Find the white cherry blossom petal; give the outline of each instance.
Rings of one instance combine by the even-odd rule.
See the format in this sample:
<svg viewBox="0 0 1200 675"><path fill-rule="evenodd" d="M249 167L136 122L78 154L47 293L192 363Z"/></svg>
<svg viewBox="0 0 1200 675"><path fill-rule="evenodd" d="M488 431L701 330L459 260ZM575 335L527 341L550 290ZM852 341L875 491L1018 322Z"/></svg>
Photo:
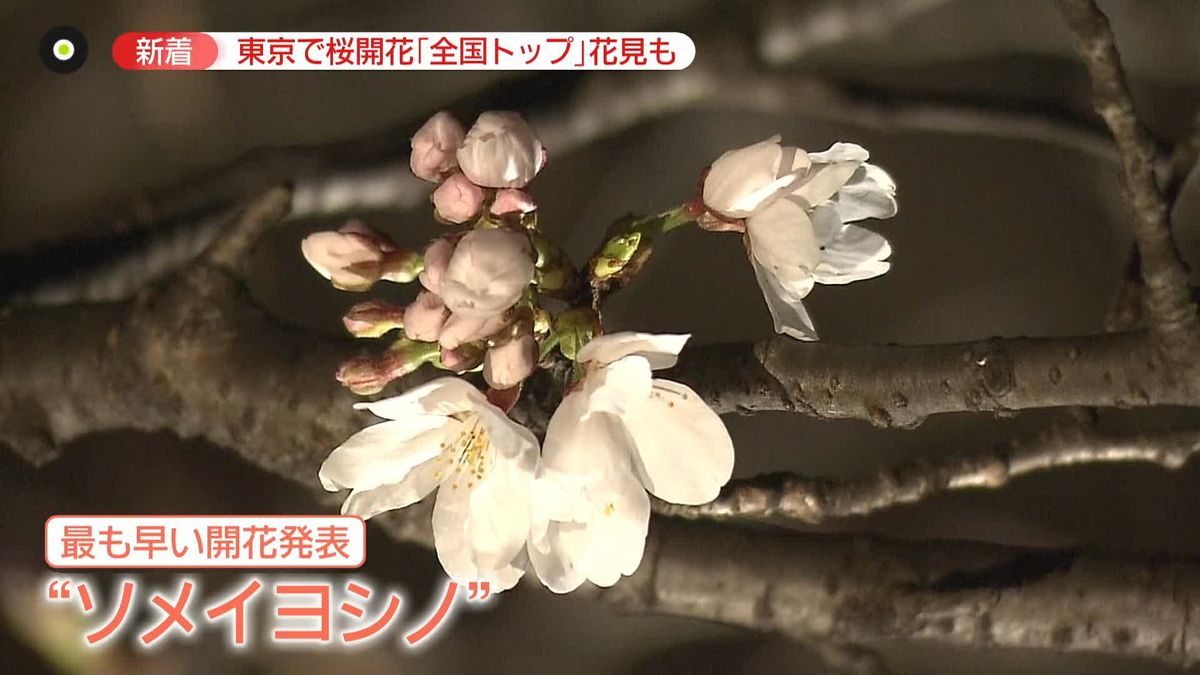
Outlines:
<svg viewBox="0 0 1200 675"><path fill-rule="evenodd" d="M812 165L805 175L795 184L789 195L802 200L810 207L818 206L829 199L843 187L859 167L869 157L869 153L860 146L850 143L836 143L825 152L808 154Z"/></svg>
<svg viewBox="0 0 1200 675"><path fill-rule="evenodd" d="M418 502L436 489L440 481L439 472L443 464L436 458L418 465L399 482L364 490L354 490L342 505L341 513L368 519L386 511L404 508Z"/></svg>
<svg viewBox="0 0 1200 675"><path fill-rule="evenodd" d="M730 479L734 462L734 447L728 432L720 418L695 391L682 384L657 378L653 383L653 394L638 406L631 407L622 418L636 449L634 465L647 490L665 501L680 504L704 504L716 498L722 486Z"/></svg>
<svg viewBox="0 0 1200 675"><path fill-rule="evenodd" d="M757 262L753 260L753 266L756 278L773 319L776 332L788 335L796 339L807 341L814 341L818 339L817 333L812 321L802 301L806 294L799 295L783 287L777 279Z"/></svg>
<svg viewBox="0 0 1200 675"><path fill-rule="evenodd" d="M650 515L649 496L629 467L623 467L609 476L608 480L595 486L588 496L594 509L588 523L589 537L586 559L586 572L588 580L599 586L606 587L612 586L623 576L632 575L637 569L643 556Z"/></svg>
<svg viewBox="0 0 1200 675"><path fill-rule="evenodd" d="M886 273L890 268L890 264L886 260L891 254L891 246L883 236L856 225L848 225L822 248L821 259L814 272L815 281L824 284L844 284L876 277Z"/></svg>
<svg viewBox="0 0 1200 675"><path fill-rule="evenodd" d="M556 593L568 593L580 587L587 577L583 566L590 543L592 533L585 522L577 521L547 520L544 524L541 535L530 540L528 547L528 554L535 573L544 586Z"/></svg>
<svg viewBox="0 0 1200 675"><path fill-rule="evenodd" d="M869 163L864 163L855 172L850 179L838 192L833 202L842 222L848 223L869 218L883 219L892 217L897 213L896 184L890 175L880 167Z"/></svg>
<svg viewBox="0 0 1200 675"><path fill-rule="evenodd" d="M367 410L379 417L392 420L406 420L416 415L431 414L447 416L473 409L480 402L486 402L485 397L477 388L464 380L453 377L442 377L420 385L400 395L370 402L355 403L354 408Z"/></svg>
<svg viewBox="0 0 1200 675"><path fill-rule="evenodd" d="M869 152L858 144L846 142L835 142L826 151L808 153L809 158L813 165L843 162L850 162L863 163L869 159Z"/></svg>
<svg viewBox="0 0 1200 675"><path fill-rule="evenodd" d="M492 567L508 564L525 545L530 529L532 484L537 457L537 446L534 442L522 445L515 456L505 456L498 453L491 468L473 488L462 483L467 477L459 477L459 488L470 491L470 516L467 528L467 535L472 543L474 560L477 566Z"/></svg>
<svg viewBox="0 0 1200 675"><path fill-rule="evenodd" d="M808 167L808 157L801 149L781 146L779 135L749 146L728 151L715 160L710 167L702 188L702 199L708 208L730 218L744 218L791 188Z"/></svg>
<svg viewBox="0 0 1200 675"><path fill-rule="evenodd" d="M452 418L435 415L414 415L402 421L388 421L369 426L353 435L327 457L319 472L319 477L325 489L332 491L347 488L363 490L401 481L413 468L437 456L441 450L440 445L447 436L456 433L462 425Z"/></svg>
<svg viewBox="0 0 1200 675"><path fill-rule="evenodd" d="M454 581L465 584L475 581L487 581L494 593L510 588L516 584L523 572L513 564L514 560L496 562L485 555L486 564L480 565L477 559L477 553L469 534L472 527L472 518L477 516L471 506L471 491L464 489L453 489L443 483L436 496L432 519L435 548L439 560L447 574Z"/></svg>
<svg viewBox="0 0 1200 675"><path fill-rule="evenodd" d="M583 487L592 479L605 477L617 466L628 461L630 449L628 438L618 418L605 414L588 415L589 400L585 392L575 391L565 397L552 416L547 428L543 445L541 473L554 472L579 478L576 487Z"/></svg>
<svg viewBox="0 0 1200 675"><path fill-rule="evenodd" d="M747 220L747 233L753 258L776 278L779 283L800 297L804 297L811 288L812 271L819 259L820 252L812 221L803 206L790 199L780 199Z"/></svg>
<svg viewBox="0 0 1200 675"><path fill-rule="evenodd" d="M597 412L613 413L619 416L631 408L635 408L640 405L651 395L652 385L651 365L647 359L638 355L628 355L602 368L585 378L584 387L589 404L584 419Z"/></svg>
<svg viewBox="0 0 1200 675"><path fill-rule="evenodd" d="M529 550L530 559L540 580L553 591L562 593L574 590L587 578L600 585L612 585L623 574L632 574L640 563L649 515L649 499L632 470L629 440L618 417L605 413L596 413L584 419L583 413L588 404L587 395L577 391L567 396L552 419L546 435L545 451L533 493L534 513Z"/></svg>
<svg viewBox="0 0 1200 675"><path fill-rule="evenodd" d="M645 358L654 370L670 368L675 365L678 355L690 338L690 334L655 334L632 332L621 332L596 337L583 346L577 355L579 362L594 362L602 364L612 363L626 356L635 355Z"/></svg>

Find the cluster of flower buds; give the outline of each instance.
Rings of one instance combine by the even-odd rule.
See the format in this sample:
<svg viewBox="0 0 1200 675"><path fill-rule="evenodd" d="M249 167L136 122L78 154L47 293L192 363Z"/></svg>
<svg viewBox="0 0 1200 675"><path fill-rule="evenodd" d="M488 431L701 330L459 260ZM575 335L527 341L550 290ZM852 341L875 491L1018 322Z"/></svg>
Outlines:
<svg viewBox="0 0 1200 675"><path fill-rule="evenodd" d="M461 124L450 114L443 111L430 118L413 137L410 166L415 176L438 184L431 197L437 217L448 224L463 224L477 220L486 203L491 216L523 216L536 210L536 202L522 189L534 179L545 163L546 153L540 141L525 121L514 112L491 111L481 114L469 131L465 132Z"/></svg>
<svg viewBox="0 0 1200 675"><path fill-rule="evenodd" d="M403 251L388 237L354 220L336 232L316 232L305 239L301 247L308 262L340 290L364 291L380 280L406 283L418 279L422 289L406 308L375 299L353 306L343 318L347 330L355 336L375 338L400 330L404 336L379 357L360 357L343 364L337 379L358 394L380 392L387 384L426 363L459 373L480 369L487 384L496 391L518 387L535 369L540 358L539 340L550 328L545 313L538 305L540 293L561 296L576 286L577 273L561 250L537 231L536 202L523 190L536 176L546 161L546 150L525 121L514 112L483 112L468 131L450 114L443 111L430 118L412 137L411 171L419 178L437 184L431 196L435 219L449 226L471 228L451 232L430 242L421 254Z"/></svg>

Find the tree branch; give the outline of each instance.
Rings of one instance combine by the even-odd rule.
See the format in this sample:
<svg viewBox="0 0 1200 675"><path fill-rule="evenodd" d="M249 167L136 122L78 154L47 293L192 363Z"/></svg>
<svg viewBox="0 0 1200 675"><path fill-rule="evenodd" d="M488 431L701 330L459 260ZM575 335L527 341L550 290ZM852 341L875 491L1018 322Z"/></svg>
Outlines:
<svg viewBox="0 0 1200 675"><path fill-rule="evenodd" d="M930 415L951 412L983 411L1004 412L1026 409L1066 406L1131 407L1158 405L1200 406L1200 382L1192 372L1169 369L1151 340L1142 332L1067 338L998 338L970 343L935 345L846 345L797 341L777 336L763 342L696 346L685 351L670 377L689 384L721 413L745 413L763 411L795 411L823 418L850 418L866 420L880 427L912 427Z"/></svg>
<svg viewBox="0 0 1200 675"><path fill-rule="evenodd" d="M1139 462L1156 464L1168 469L1179 469L1194 455L1200 453L1200 431L1130 437L1108 436L1081 429L1055 429L1029 440L981 454L906 463L864 478L840 479L812 478L783 473L767 474L748 479L731 481L714 502L694 507L655 501L655 513L683 518L716 520L781 517L814 524L833 518L864 515L963 489L1000 488L1016 477L1058 468L1092 464Z"/></svg>
<svg viewBox="0 0 1200 675"><path fill-rule="evenodd" d="M1057 0L1058 6L1075 36L1079 50L1086 63L1093 84L1095 108L1104 120L1117 144L1146 293L1145 297L1151 327L1172 362L1194 370L1200 352L1200 319L1188 285L1187 271L1170 232L1167 205L1157 185L1154 170L1156 152L1153 142L1136 117L1113 33L1106 17L1091 0Z"/></svg>
<svg viewBox="0 0 1200 675"><path fill-rule="evenodd" d="M636 574L603 595L627 612L648 612L705 619L778 633L800 640L869 646L900 640L978 647L1043 648L1059 651L1092 651L1150 658L1185 666L1198 661L1198 622L1192 610L1200 600L1200 568L1191 560L1088 555L1077 551L1025 549L965 542L914 543L855 537L757 531L725 525L655 519L643 564Z"/></svg>

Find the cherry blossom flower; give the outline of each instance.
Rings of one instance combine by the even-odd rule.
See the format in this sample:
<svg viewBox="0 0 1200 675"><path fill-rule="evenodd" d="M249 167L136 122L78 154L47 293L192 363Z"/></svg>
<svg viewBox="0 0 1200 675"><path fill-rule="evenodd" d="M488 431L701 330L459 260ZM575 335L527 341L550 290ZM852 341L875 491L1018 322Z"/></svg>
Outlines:
<svg viewBox="0 0 1200 675"><path fill-rule="evenodd" d="M689 336L621 333L595 338L581 349L577 359L586 373L576 389L566 396L548 424L542 458L533 487L533 516L528 556L539 578L551 590L562 593L576 589L586 580L607 587L638 569L643 552L650 512L649 493L674 504L700 504L713 500L730 477L735 457L732 442L718 415L691 389L682 384L652 377L651 370L671 367Z"/></svg>
<svg viewBox="0 0 1200 675"><path fill-rule="evenodd" d="M457 152L457 161L462 172L475 184L486 187L499 188L522 188L533 180L545 162L545 152L540 140L521 116L513 112L491 111L481 114L467 134Z"/></svg>
<svg viewBox="0 0 1200 675"><path fill-rule="evenodd" d="M342 506L342 513L370 518L382 512L405 508L437 490L432 518L435 549L448 576L460 583L487 581L495 592L513 587L524 573L525 547L531 520L530 491L538 455L538 442L532 433L506 416L471 385L457 378L439 378L399 396L355 405L386 420L359 431L331 453L320 469L319 478L328 491L352 490Z"/></svg>
<svg viewBox="0 0 1200 675"><path fill-rule="evenodd" d="M800 149L781 145L777 137L723 154L711 165L701 192L706 207L726 218L742 220L755 273L778 332L803 340L817 340L816 330L802 302L815 284L843 284L871 278L888 272L891 247L883 236L849 223L867 218L887 218L896 214L895 183L883 168L867 163L868 151L853 143L836 143L824 152L808 153Z"/></svg>
<svg viewBox="0 0 1200 675"><path fill-rule="evenodd" d="M410 168L417 177L432 182L438 182L457 166L456 154L466 136L462 126L449 112L441 111L431 117L414 135L411 142Z"/></svg>

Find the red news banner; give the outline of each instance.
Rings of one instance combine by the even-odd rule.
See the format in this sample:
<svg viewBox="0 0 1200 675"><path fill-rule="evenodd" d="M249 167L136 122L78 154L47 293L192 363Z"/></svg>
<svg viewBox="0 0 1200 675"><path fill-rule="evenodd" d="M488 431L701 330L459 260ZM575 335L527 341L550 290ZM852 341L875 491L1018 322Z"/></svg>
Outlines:
<svg viewBox="0 0 1200 675"><path fill-rule="evenodd" d="M675 32L645 33L377 33L277 33L132 32L119 35L112 47L113 62L126 70L427 70L450 69L499 70L683 70L695 59L695 46L687 35Z"/></svg>

